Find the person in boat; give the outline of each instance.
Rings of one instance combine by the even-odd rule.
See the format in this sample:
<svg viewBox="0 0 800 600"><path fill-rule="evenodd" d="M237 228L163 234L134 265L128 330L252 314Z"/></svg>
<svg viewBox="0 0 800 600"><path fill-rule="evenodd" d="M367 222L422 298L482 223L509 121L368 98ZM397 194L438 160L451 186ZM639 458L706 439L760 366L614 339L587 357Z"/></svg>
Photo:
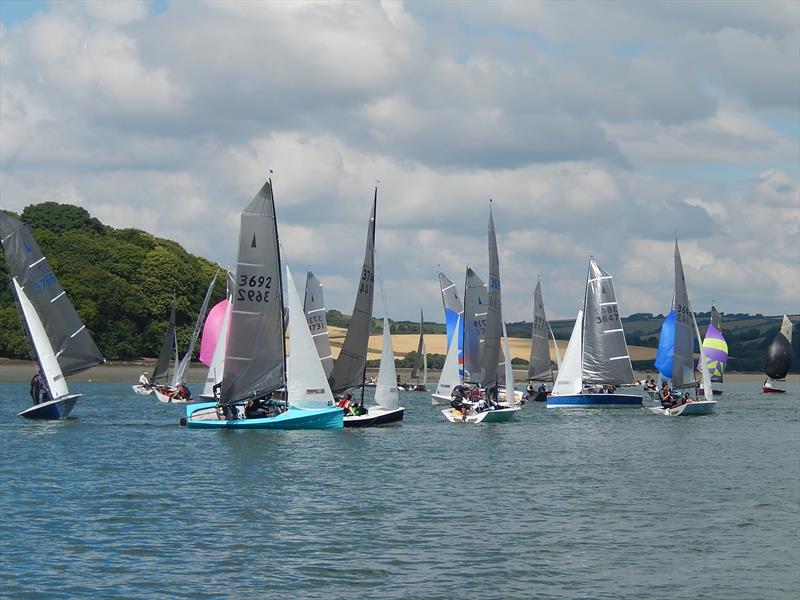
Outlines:
<svg viewBox="0 0 800 600"><path fill-rule="evenodd" d="M180 383L177 388L173 397L177 399L184 401L189 401L191 398L191 393L188 387L184 384Z"/></svg>
<svg viewBox="0 0 800 600"><path fill-rule="evenodd" d="M36 372L32 378L30 384L30 394L32 398L33 405L38 405L42 400L41 395L43 384L43 380L40 373Z"/></svg>
<svg viewBox="0 0 800 600"><path fill-rule="evenodd" d="M275 413L270 409L271 407L262 402L262 400L258 398L250 398L245 405L245 417L249 419L268 418L274 416Z"/></svg>
<svg viewBox="0 0 800 600"><path fill-rule="evenodd" d="M348 392L342 396L339 400L336 405L337 407L342 408L344 415L348 416L354 414L353 409L352 394Z"/></svg>
<svg viewBox="0 0 800 600"><path fill-rule="evenodd" d="M655 380L651 377L650 377L645 380L644 388L648 391L654 391L657 389Z"/></svg>
<svg viewBox="0 0 800 600"><path fill-rule="evenodd" d="M531 400L536 396L536 392L532 382L529 382L526 387L526 398Z"/></svg>
<svg viewBox="0 0 800 600"><path fill-rule="evenodd" d="M469 390L463 385L459 384L454 387L451 393L451 407L456 410L460 411L465 414L471 405L468 399Z"/></svg>
<svg viewBox="0 0 800 600"><path fill-rule="evenodd" d="M498 397L499 397L499 391L497 386L492 386L486 390L486 401L488 408L500 408Z"/></svg>
<svg viewBox="0 0 800 600"><path fill-rule="evenodd" d="M147 390L151 389L151 383L146 372L144 372L140 375L139 379L139 383L143 388Z"/></svg>
<svg viewBox="0 0 800 600"><path fill-rule="evenodd" d="M661 402L662 408L668 409L669 408L673 408L676 404L672 397L672 392L669 387L667 381L662 381L662 386L659 392L659 398Z"/></svg>

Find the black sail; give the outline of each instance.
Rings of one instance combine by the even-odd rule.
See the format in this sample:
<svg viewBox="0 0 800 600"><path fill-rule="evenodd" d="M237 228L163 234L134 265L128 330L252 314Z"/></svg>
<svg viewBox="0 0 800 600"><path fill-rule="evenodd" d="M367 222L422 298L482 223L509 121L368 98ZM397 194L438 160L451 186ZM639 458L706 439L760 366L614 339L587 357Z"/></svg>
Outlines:
<svg viewBox="0 0 800 600"><path fill-rule="evenodd" d="M366 365L372 316L374 289L374 269L375 227L377 196L377 188L375 188L372 211L370 216L364 261L358 289L350 324L340 353L334 364L329 380L332 391L335 394L363 385L364 374Z"/></svg>
<svg viewBox="0 0 800 600"><path fill-rule="evenodd" d="M260 397L279 388L284 384L285 366L284 327L281 268L271 181L267 181L241 215L238 257L235 286L224 365L220 404L228 404L250 397Z"/></svg>
<svg viewBox="0 0 800 600"><path fill-rule="evenodd" d="M764 371L771 379L783 379L788 373L792 363L793 355L791 344L784 334L779 332L768 347Z"/></svg>
<svg viewBox="0 0 800 600"><path fill-rule="evenodd" d="M420 332L417 351L414 363L413 364L410 377L413 379L419 379L418 371L422 368L424 344L423 331L423 314L421 309L420 316Z"/></svg>
<svg viewBox="0 0 800 600"><path fill-rule="evenodd" d="M175 320L176 312L175 299L173 299L173 303L170 315L167 329L157 361L151 379L155 383L167 383L165 380L168 373L170 361L174 351L176 339L175 334Z"/></svg>
<svg viewBox="0 0 800 600"><path fill-rule="evenodd" d="M7 214L0 213L0 239L5 250L6 262L11 275L18 283L33 306L41 321L64 376L80 373L105 361L94 341L69 300L28 228L23 222Z"/></svg>

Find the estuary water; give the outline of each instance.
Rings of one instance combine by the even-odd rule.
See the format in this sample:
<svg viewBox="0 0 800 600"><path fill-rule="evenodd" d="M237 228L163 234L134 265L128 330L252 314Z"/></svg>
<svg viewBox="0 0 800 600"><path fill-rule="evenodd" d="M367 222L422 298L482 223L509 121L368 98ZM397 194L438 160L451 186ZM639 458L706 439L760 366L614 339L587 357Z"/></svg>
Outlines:
<svg viewBox="0 0 800 600"><path fill-rule="evenodd" d="M128 384L78 383L71 390L83 393L72 418L62 422L32 422L15 417L28 403L27 384L0 384L1 474L0 596L15 598L442 598L723 598L727 599L798 598L800 586L800 387L794 384L786 395L761 396L757 384L725 384L715 416L667 418L642 410L557 410L529 404L513 423L475 426L447 423L426 394L401 393L407 419L401 427L335 431L197 431L177 426L183 409L133 395Z"/></svg>

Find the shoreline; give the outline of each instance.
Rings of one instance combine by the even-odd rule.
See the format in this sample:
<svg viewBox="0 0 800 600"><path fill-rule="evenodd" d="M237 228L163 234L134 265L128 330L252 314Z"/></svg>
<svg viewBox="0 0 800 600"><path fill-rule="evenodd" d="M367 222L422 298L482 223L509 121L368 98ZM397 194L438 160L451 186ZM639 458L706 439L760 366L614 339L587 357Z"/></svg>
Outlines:
<svg viewBox="0 0 800 600"><path fill-rule="evenodd" d="M141 359L132 361L117 361L98 366L78 375L69 378L74 381L128 382L132 384L136 383L140 374L145 371L149 374L155 364L155 359ZM35 362L0 358L0 383L21 382L28 382L36 369ZM724 375L727 382L761 382L766 376L761 372L750 373L729 372ZM190 384L196 385L205 382L207 367L200 363L190 363L188 378ZM516 384L525 381L526 370L514 369ZM429 386L438 381L439 370L428 370ZM784 380L789 384L800 384L800 374L790 374ZM410 369L397 368L402 381L410 380ZM638 371L634 373L638 381L654 373L654 371ZM377 375L378 369L367 369L367 378Z"/></svg>

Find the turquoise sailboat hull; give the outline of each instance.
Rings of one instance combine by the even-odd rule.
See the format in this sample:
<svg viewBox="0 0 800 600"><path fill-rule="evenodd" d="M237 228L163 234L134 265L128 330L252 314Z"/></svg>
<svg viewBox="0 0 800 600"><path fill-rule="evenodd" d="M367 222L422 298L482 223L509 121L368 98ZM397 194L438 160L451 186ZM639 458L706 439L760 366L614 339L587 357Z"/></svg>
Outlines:
<svg viewBox="0 0 800 600"><path fill-rule="evenodd" d="M300 429L343 429L343 412L341 408L335 407L316 409L302 409L291 407L285 412L273 417L252 419L239 419L231 420L219 419L216 414L217 403L213 402L188 405L186 409L186 424L189 428L206 429L268 429L277 430Z"/></svg>

